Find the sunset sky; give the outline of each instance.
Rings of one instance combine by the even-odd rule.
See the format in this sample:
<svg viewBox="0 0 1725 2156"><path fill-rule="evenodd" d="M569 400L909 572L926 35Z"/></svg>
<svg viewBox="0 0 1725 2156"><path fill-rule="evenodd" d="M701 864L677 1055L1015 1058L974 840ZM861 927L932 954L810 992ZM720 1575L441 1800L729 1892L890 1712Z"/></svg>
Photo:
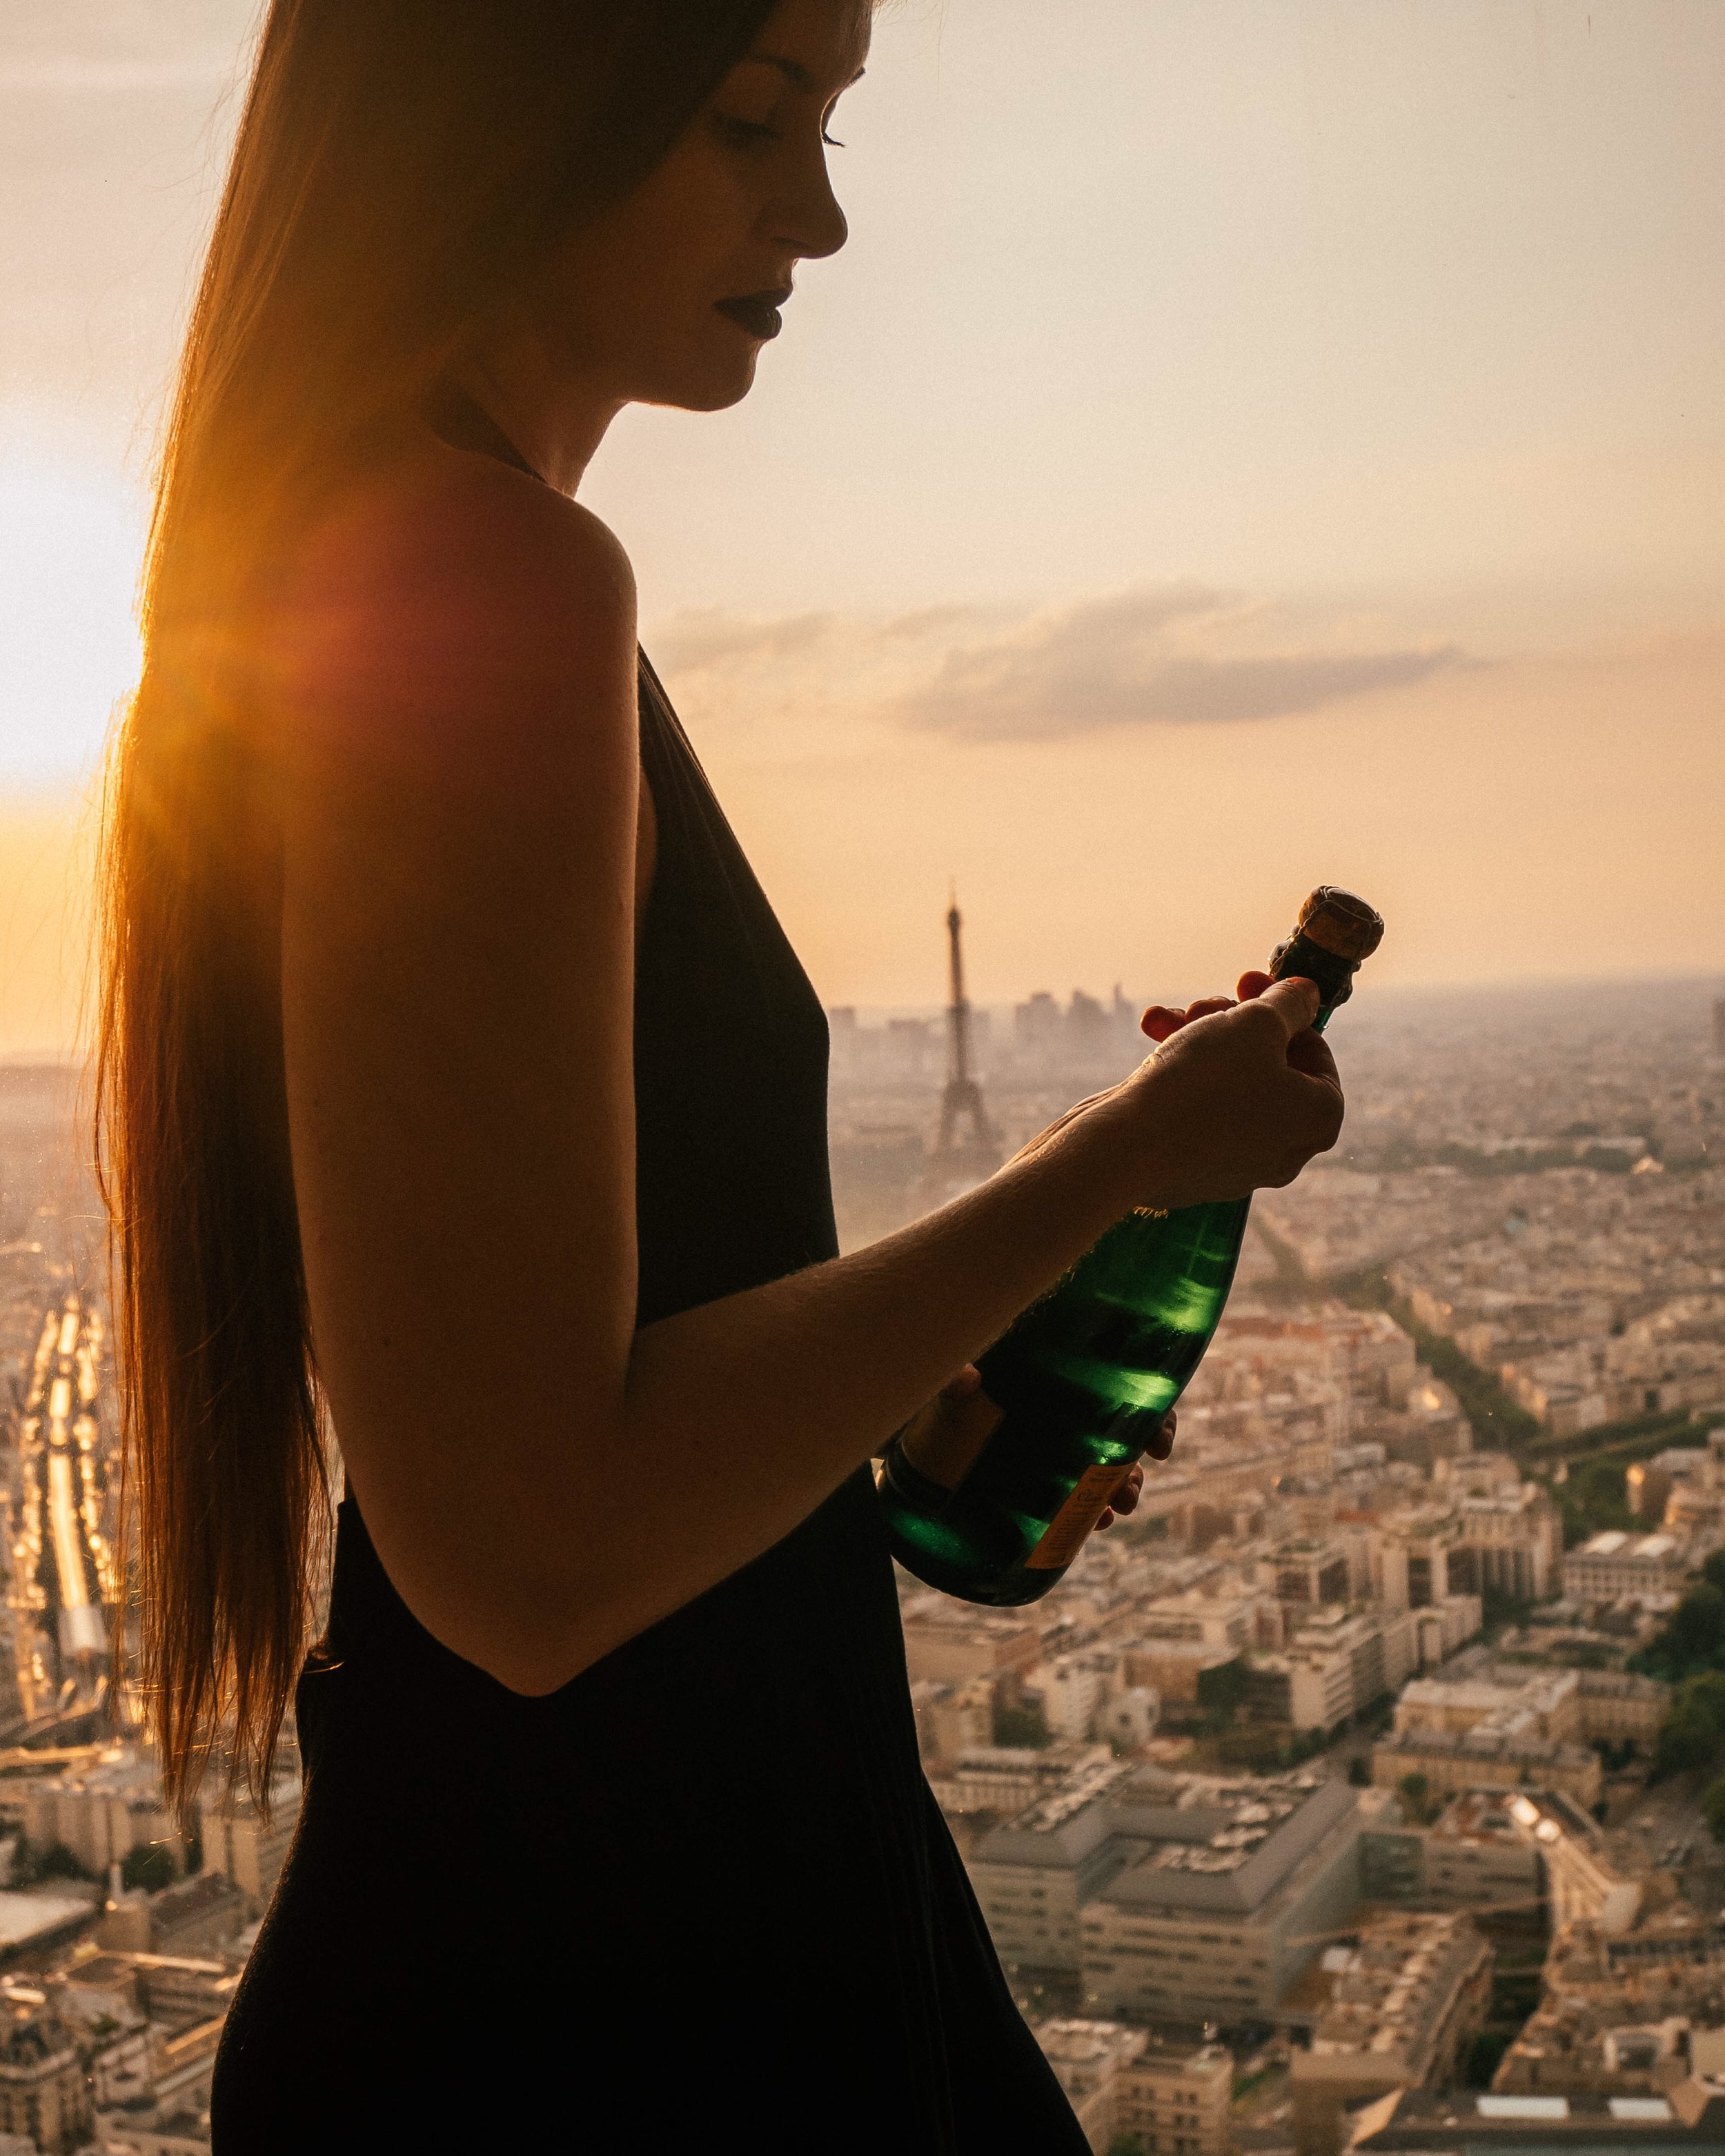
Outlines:
<svg viewBox="0 0 1725 2156"><path fill-rule="evenodd" d="M1725 969L1725 8L1711 0L905 0L882 17L867 80L841 107L834 170L854 231L845 254L808 269L749 403L720 418L631 413L603 449L584 494L633 553L652 649L757 865L827 1000L903 1004L939 998L947 885L958 880L980 1000L1081 985L1171 997L1225 982L1262 954L1313 880L1356 883L1390 919L1378 975L1387 983ZM108 713L136 660L129 617L153 424L224 153L253 8L228 0L60 0L0 15L0 1055L63 1047L74 1028L92 778Z"/></svg>

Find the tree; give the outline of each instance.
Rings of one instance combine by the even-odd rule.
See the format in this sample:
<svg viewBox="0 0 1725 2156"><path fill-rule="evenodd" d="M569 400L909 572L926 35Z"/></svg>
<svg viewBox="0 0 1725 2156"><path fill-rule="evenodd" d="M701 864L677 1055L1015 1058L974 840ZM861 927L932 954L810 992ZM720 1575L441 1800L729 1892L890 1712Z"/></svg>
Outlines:
<svg viewBox="0 0 1725 2156"><path fill-rule="evenodd" d="M1656 1750L1654 1773L1656 1779L1712 1764L1717 1743L1717 1732L1707 1717L1676 1707L1661 1727Z"/></svg>
<svg viewBox="0 0 1725 2156"><path fill-rule="evenodd" d="M1725 1747L1725 1672L1710 1669L1679 1684L1657 1742L1654 1766L1654 1779L1712 1765Z"/></svg>
<svg viewBox="0 0 1725 2156"><path fill-rule="evenodd" d="M1703 1796L1702 1808L1714 1839L1725 1843L1725 1776L1711 1784Z"/></svg>
<svg viewBox="0 0 1725 2156"><path fill-rule="evenodd" d="M1630 1667L1675 1683L1707 1672L1725 1671L1725 1581L1721 1581L1717 1560L1722 1552L1708 1559L1708 1574L1686 1594L1672 1617L1646 1648L1630 1659Z"/></svg>
<svg viewBox="0 0 1725 2156"><path fill-rule="evenodd" d="M1684 1595L1669 1627L1675 1644L1686 1661L1706 1666L1714 1662L1718 1648L1725 1643L1725 1589L1705 1579Z"/></svg>
<svg viewBox="0 0 1725 2156"><path fill-rule="evenodd" d="M74 1853L63 1843L56 1842L49 1846L35 1861L35 1870L38 1879L61 1878L82 1881L90 1881L94 1876Z"/></svg>
<svg viewBox="0 0 1725 2156"><path fill-rule="evenodd" d="M1243 1661L1236 1656L1225 1663L1199 1671L1196 1686L1197 1702L1201 1710L1223 1725L1236 1717L1245 1702L1249 1681Z"/></svg>
<svg viewBox="0 0 1725 2156"><path fill-rule="evenodd" d="M1052 1742L1040 1707L1020 1705L996 1707L993 1727L994 1741L999 1746L1014 1748L1045 1748Z"/></svg>
<svg viewBox="0 0 1725 2156"><path fill-rule="evenodd" d="M1489 2088L1496 2071L1508 2046L1509 2039L1505 2032L1497 2030L1483 2030L1475 2036L1467 2053L1465 2079L1467 2086L1477 2089Z"/></svg>
<svg viewBox="0 0 1725 2156"><path fill-rule="evenodd" d="M136 1846L124 1858L121 1867L121 1881L126 1887L155 1893L173 1884L177 1874L172 1858L167 1844L159 1842Z"/></svg>
<svg viewBox="0 0 1725 2156"><path fill-rule="evenodd" d="M1368 1763L1363 1755L1356 1754L1349 1761L1348 1779L1350 1784L1356 1787L1370 1786L1371 1773Z"/></svg>
<svg viewBox="0 0 1725 2156"><path fill-rule="evenodd" d="M1123 2133L1114 2136L1108 2145L1107 2156L1145 2156L1143 2143L1140 2136L1135 2133Z"/></svg>

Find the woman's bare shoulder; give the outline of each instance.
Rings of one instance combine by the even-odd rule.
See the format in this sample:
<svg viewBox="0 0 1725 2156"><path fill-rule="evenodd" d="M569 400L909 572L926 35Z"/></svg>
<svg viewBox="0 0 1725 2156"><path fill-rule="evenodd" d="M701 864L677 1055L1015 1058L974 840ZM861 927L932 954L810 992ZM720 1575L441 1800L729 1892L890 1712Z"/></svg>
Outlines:
<svg viewBox="0 0 1725 2156"><path fill-rule="evenodd" d="M263 643L282 706L321 737L331 729L377 749L410 741L421 749L439 736L508 732L526 743L549 721L563 741L574 710L617 704L619 686L633 682L635 624L634 578L618 539L593 513L528 475L434 441L357 479L329 503L284 561L276 578Z"/></svg>

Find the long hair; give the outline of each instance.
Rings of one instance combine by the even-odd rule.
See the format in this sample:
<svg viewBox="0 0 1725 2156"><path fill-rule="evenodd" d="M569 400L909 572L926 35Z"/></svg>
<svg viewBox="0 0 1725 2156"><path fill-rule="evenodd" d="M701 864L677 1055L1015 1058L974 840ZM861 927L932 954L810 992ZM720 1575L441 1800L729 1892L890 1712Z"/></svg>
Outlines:
<svg viewBox="0 0 1725 2156"><path fill-rule="evenodd" d="M114 1247L127 1537L136 1564L141 1689L171 1798L184 1814L220 1741L229 1780L265 1803L284 1713L307 1642L314 1569L331 1522L321 1402L311 1344L287 1135L280 984L280 852L262 778L267 716L248 677L245 621L261 571L302 520L433 393L465 340L579 222L621 199L654 169L757 33L773 0L272 0L188 331L162 456L143 593L144 670L109 763L102 876L102 988L96 1132Z"/></svg>

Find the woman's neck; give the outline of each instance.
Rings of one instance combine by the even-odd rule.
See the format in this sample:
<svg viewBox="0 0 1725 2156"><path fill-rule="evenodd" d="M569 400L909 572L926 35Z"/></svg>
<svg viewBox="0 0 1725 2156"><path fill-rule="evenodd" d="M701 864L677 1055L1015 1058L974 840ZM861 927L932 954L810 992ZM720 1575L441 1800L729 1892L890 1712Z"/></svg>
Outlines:
<svg viewBox="0 0 1725 2156"><path fill-rule="evenodd" d="M473 355L455 372L459 385L501 431L536 475L562 493L573 497L610 424L622 408L622 402L552 367L538 337L526 335Z"/></svg>

